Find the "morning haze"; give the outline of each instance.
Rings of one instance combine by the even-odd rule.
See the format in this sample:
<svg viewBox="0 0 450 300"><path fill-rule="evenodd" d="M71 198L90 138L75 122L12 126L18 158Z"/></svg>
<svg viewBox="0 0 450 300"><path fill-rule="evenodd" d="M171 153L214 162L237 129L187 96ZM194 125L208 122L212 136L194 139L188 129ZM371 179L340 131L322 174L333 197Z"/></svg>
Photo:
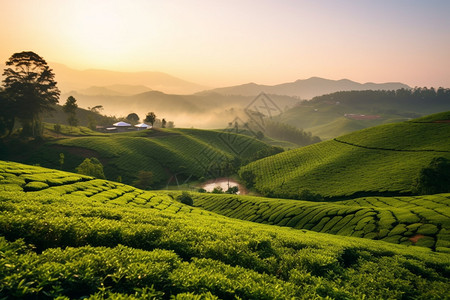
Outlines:
<svg viewBox="0 0 450 300"><path fill-rule="evenodd" d="M450 1L280 0L183 1L123 0L29 0L0 2L0 299L250 299L450 299L450 34Z"/></svg>

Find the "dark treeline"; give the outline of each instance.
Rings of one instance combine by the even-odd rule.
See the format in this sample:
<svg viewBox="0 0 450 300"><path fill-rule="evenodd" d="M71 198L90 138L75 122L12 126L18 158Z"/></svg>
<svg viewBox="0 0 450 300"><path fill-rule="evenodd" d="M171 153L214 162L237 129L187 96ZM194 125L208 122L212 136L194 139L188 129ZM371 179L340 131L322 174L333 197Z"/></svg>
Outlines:
<svg viewBox="0 0 450 300"><path fill-rule="evenodd" d="M281 122L268 121L265 125L265 134L270 137L276 139L291 142L301 146L304 146L316 143L322 140L317 136L312 136L311 132L306 132L301 129L295 127Z"/></svg>
<svg viewBox="0 0 450 300"><path fill-rule="evenodd" d="M339 104L346 104L354 107L363 106L372 106L379 109L378 113L386 113L395 112L391 109L398 109L399 111L414 110L429 107L432 105L436 107L450 107L450 89L439 87L439 89L423 87L424 88L417 87L413 89L383 90L346 91L338 92L315 97L310 101L304 102L310 104L328 103ZM385 105L392 111L384 111L383 105Z"/></svg>

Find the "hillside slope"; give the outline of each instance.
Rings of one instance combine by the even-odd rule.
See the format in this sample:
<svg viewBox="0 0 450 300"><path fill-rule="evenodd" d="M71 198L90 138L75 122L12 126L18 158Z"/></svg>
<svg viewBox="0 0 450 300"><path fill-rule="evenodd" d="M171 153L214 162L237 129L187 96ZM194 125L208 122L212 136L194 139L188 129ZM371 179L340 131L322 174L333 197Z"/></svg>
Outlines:
<svg viewBox="0 0 450 300"><path fill-rule="evenodd" d="M126 185L44 168L0 161L0 287L0 296L7 298L56 298L62 296L70 298L119 299L231 299L236 296L242 299L315 299L319 298L352 299L400 299L404 298L443 299L448 297L450 258L448 254L437 253L421 247L410 247L351 237L345 237L259 224L228 218L193 207L186 206L172 199L178 194L154 191L143 191Z"/></svg>
<svg viewBox="0 0 450 300"><path fill-rule="evenodd" d="M316 97L309 101L305 101L289 109L276 118L279 121L309 131L323 139L330 139L353 131L378 125L404 121L421 116L450 110L450 89L439 88L438 90L422 88L417 88L412 90L380 91L348 91L329 94Z"/></svg>
<svg viewBox="0 0 450 300"><path fill-rule="evenodd" d="M224 175L217 169L227 161L237 163L254 160L258 152L272 153L273 147L252 137L223 131L188 129L154 129L145 131L97 136L87 136L61 139L47 143L32 151L21 150L18 157L8 156L16 160L29 163L39 163L43 166L59 168L59 154L63 152L65 159L63 169L72 172L85 158L96 157L104 164L105 177L115 181L119 175L124 183L130 183L137 178L139 171L149 171L153 172L154 186L159 187L165 187L168 183L175 184L177 180L196 179L203 177L219 177Z"/></svg>
<svg viewBox="0 0 450 300"><path fill-rule="evenodd" d="M435 122L421 123L412 121L374 127L366 129L328 141L289 151L251 163L241 169L241 173L247 171L255 175L254 185L257 190L265 195L284 198L298 198L304 189L308 189L327 198L348 197L359 195L393 195L410 194L412 190L412 185L420 170L429 164L433 158L442 156L450 160L450 132L449 123L441 122ZM429 117L429 119L442 120L448 116L448 112Z"/></svg>
<svg viewBox="0 0 450 300"><path fill-rule="evenodd" d="M225 216L259 223L303 229L339 235L361 237L408 245L408 246L417 245L431 248L435 250L450 253L450 209L449 204L450 194L443 194L428 196L406 197L369 197L329 203L324 202L297 201L246 196L200 194L195 197L194 205Z"/></svg>

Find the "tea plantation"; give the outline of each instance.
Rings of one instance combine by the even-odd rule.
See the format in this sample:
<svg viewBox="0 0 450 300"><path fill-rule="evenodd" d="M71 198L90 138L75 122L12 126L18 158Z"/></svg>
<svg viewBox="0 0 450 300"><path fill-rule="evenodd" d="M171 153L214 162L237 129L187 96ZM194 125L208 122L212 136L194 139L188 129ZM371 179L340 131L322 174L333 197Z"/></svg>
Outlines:
<svg viewBox="0 0 450 300"><path fill-rule="evenodd" d="M48 299L52 298L73 299L262 299L442 299L450 297L448 287L450 283L450 255L419 246L407 246L348 236L341 236L263 224L229 218L195 207L186 206L174 200L178 194L161 191L143 191L126 185L65 172L8 162L0 162L0 296L6 298ZM403 204L382 204L384 200L367 198L344 202L338 205L323 203L322 208L332 205L332 209L350 210L358 204L376 212L397 212ZM442 195L429 200L425 212L440 211ZM405 206L411 212L417 205L417 201L410 199ZM438 219L424 214L429 224L438 224ZM203 199L198 195L194 195L194 203ZM395 216L399 221L403 216Z"/></svg>
<svg viewBox="0 0 450 300"><path fill-rule="evenodd" d="M384 195L410 195L413 191L413 184L421 169L427 166L436 157L442 157L450 159L450 125L447 121L449 113L441 113L422 119L399 123L373 127L336 138L332 140L289 151L251 163L241 169L241 174L245 172L253 174L254 180L251 184L264 195L272 197L291 198L301 199L300 195L305 188L321 195L326 199L353 198L357 196Z"/></svg>
<svg viewBox="0 0 450 300"><path fill-rule="evenodd" d="M10 160L18 161L31 164L38 163L42 166L56 168L60 168L59 159L59 154L63 152L65 159L63 167L66 171L75 172L75 168L87 157L96 157L103 163L106 179L115 180L120 176L124 183L132 183L137 177L140 170L149 171L153 173L154 186L163 187L171 180L175 182L174 175L184 180L188 178L195 179L211 176L224 176L217 173L217 167L224 162L237 160L241 163L247 162L257 159L257 153L264 153L271 154L274 148L268 144L249 136L222 131L189 129L159 129L134 132L95 136L85 136L60 139L46 143L41 148L35 149ZM2 157L11 157L6 154ZM25 152L24 147L20 151Z"/></svg>
<svg viewBox="0 0 450 300"><path fill-rule="evenodd" d="M319 202L297 201L246 196L199 194L195 197L194 205L230 217L266 224L290 227L340 235L360 237L407 245L428 247L434 250L450 253L450 194L443 194L415 197L370 197L329 203L325 202Z"/></svg>

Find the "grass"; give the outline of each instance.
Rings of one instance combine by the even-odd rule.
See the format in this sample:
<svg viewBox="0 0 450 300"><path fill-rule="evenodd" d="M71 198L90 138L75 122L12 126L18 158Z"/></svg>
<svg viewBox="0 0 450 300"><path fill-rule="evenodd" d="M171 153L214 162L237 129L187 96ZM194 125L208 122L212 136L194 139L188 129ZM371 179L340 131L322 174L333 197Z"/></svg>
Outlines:
<svg viewBox="0 0 450 300"><path fill-rule="evenodd" d="M285 198L298 198L304 189L308 189L327 198L352 197L359 195L404 195L411 194L413 190L413 183L422 168L428 165L433 158L441 156L450 159L450 134L449 125L445 123L426 123L404 122L400 123L377 126L353 133L328 141L289 151L254 162L242 168L240 172L247 171L252 172L255 176L255 188L264 195Z"/></svg>
<svg viewBox="0 0 450 300"><path fill-rule="evenodd" d="M449 254L433 252L424 247L410 247L366 239L337 236L305 230L298 230L232 219L194 207L184 205L174 200L177 193L160 191L144 191L122 184L54 170L8 162L0 162L0 296L20 298L54 298L59 297L101 299L105 298L128 299L148 298L161 299L229 299L235 297L242 299L304 299L321 298L342 299L406 299L442 299L450 296L448 291L450 263ZM47 183L39 190L27 191L22 188L32 182ZM356 203L347 202L334 210L350 212ZM287 204L278 208L279 217L289 209ZM432 228L418 229L431 235ZM239 198L232 204L237 206Z"/></svg>

